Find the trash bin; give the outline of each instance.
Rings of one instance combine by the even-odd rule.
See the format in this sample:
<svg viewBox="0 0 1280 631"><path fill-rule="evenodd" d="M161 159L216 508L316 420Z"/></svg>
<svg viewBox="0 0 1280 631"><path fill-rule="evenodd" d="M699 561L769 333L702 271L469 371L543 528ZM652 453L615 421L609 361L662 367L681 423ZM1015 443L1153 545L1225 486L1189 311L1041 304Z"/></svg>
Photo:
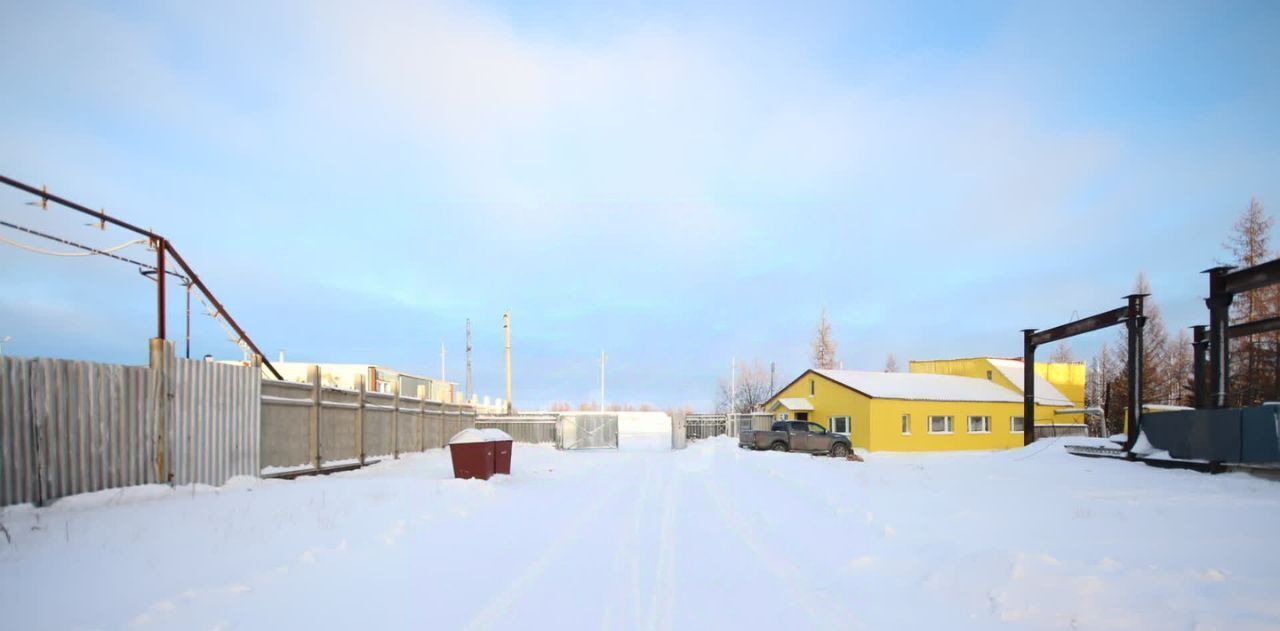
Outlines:
<svg viewBox="0 0 1280 631"><path fill-rule="evenodd" d="M476 478L486 480L493 476L495 459L494 452L496 443L492 442L481 430L468 428L457 433L449 440L449 445L455 478L465 479Z"/></svg>
<svg viewBox="0 0 1280 631"><path fill-rule="evenodd" d="M494 428L487 428L481 430L494 445L494 474L505 474L509 475L511 472L511 463L513 447L513 440L511 436L504 431Z"/></svg>

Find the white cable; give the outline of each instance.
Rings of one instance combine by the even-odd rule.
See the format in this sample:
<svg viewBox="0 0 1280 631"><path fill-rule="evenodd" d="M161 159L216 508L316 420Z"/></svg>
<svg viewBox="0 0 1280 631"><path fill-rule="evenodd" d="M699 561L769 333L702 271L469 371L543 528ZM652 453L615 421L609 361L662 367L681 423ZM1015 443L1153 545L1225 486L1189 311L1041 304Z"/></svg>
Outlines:
<svg viewBox="0 0 1280 631"><path fill-rule="evenodd" d="M51 256L72 257L92 256L104 253L112 253L133 245L147 243L147 240L132 240L122 244L109 248L86 252L57 252L51 251L8 239L0 235L0 242L32 252Z"/></svg>

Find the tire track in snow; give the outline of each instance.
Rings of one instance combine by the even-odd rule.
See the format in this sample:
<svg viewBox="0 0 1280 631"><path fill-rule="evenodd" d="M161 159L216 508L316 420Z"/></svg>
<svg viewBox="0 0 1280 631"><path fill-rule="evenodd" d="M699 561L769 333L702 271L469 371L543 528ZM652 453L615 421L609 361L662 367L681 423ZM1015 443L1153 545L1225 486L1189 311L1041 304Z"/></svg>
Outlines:
<svg viewBox="0 0 1280 631"><path fill-rule="evenodd" d="M672 629L674 621L677 547L678 540L676 522L679 486L676 472L670 467L663 469L663 482L662 505L657 562L650 602L648 629Z"/></svg>
<svg viewBox="0 0 1280 631"><path fill-rule="evenodd" d="M550 543L543 552L485 606L464 628L469 630L490 629L498 623L510 608L524 593L532 583L545 574L546 570L556 561L564 556L566 549L577 540L579 534L587 523L595 520L605 506L619 499L626 484L625 478L614 482L607 492L600 494L597 499L584 507L567 520L568 525L555 540Z"/></svg>
<svg viewBox="0 0 1280 631"><path fill-rule="evenodd" d="M646 514L654 472L654 468L651 464L645 468L644 477L630 511L630 527L619 531L620 535L615 541L612 572L613 582L609 600L602 611L600 629L626 628L623 618L628 614L624 610L630 605L630 616L633 627L638 627L643 614L641 607L640 558L635 549L640 539L642 520Z"/></svg>
<svg viewBox="0 0 1280 631"><path fill-rule="evenodd" d="M808 628L866 628L865 624L844 608L838 600L824 600L815 596L824 592L823 586L811 584L806 575L790 560L778 553L759 536L753 523L738 510L713 475L704 475L703 485L716 510L747 551L762 562L765 568L777 578L779 583L787 587L791 600L808 619ZM837 615L832 615L833 609Z"/></svg>

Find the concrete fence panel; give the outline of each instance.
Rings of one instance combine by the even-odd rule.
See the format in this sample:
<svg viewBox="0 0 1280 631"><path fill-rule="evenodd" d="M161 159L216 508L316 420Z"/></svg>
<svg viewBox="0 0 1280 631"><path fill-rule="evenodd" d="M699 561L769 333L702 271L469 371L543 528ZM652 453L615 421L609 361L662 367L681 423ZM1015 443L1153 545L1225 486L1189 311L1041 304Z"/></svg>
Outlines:
<svg viewBox="0 0 1280 631"><path fill-rule="evenodd" d="M356 420L359 407L359 392L354 390L324 387L322 391L319 430L320 458L321 466L341 464L350 464L358 461L358 454L356 448Z"/></svg>
<svg viewBox="0 0 1280 631"><path fill-rule="evenodd" d="M365 457L370 459L391 458L397 450L392 441L392 411L390 411L390 397L384 394L372 393L365 393Z"/></svg>
<svg viewBox="0 0 1280 631"><path fill-rule="evenodd" d="M364 416L365 454L367 459L377 459L393 457L394 451L391 407L394 401L394 397L387 394L370 392L366 394Z"/></svg>
<svg viewBox="0 0 1280 631"><path fill-rule="evenodd" d="M446 442L444 423L443 404L434 402L427 402L425 407L426 411L422 421L424 429L424 449L442 448Z"/></svg>
<svg viewBox="0 0 1280 631"><path fill-rule="evenodd" d="M515 418L500 416L478 416L475 422L475 428L494 428L499 429L512 436L514 442L531 443L555 444L557 437L556 431L557 423L557 415L548 415L544 417L534 417L530 416Z"/></svg>
<svg viewBox="0 0 1280 631"><path fill-rule="evenodd" d="M261 412L260 465L265 468L294 468L311 463L311 453L309 449L310 417L312 403L311 399L312 387L306 384L264 379L261 385Z"/></svg>
<svg viewBox="0 0 1280 631"><path fill-rule="evenodd" d="M396 453L409 453L419 451L419 425L415 422L419 409L417 401L410 401L402 397L397 400L398 410L395 424L397 437L396 448Z"/></svg>

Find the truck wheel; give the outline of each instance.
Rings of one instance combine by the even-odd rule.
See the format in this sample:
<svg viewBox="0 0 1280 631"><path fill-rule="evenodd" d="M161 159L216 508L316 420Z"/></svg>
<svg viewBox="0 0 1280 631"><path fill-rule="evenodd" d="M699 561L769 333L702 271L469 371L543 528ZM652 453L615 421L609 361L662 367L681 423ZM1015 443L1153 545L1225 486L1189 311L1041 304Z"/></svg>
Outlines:
<svg viewBox="0 0 1280 631"><path fill-rule="evenodd" d="M838 458L842 458L848 456L848 446L843 443L835 443L830 450L830 456Z"/></svg>
<svg viewBox="0 0 1280 631"><path fill-rule="evenodd" d="M785 452L789 450L785 442L780 441L776 441L771 446L771 450L774 451Z"/></svg>

